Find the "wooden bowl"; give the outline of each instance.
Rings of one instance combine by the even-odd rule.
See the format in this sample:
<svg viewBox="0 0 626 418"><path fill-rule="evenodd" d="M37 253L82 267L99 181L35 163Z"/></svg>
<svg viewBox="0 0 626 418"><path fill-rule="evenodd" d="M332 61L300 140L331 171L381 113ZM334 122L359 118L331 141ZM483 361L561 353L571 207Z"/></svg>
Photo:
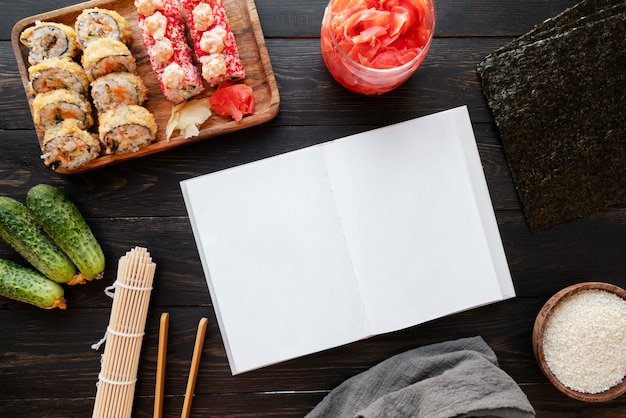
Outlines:
<svg viewBox="0 0 626 418"><path fill-rule="evenodd" d="M539 313L535 321L532 338L533 350L537 361L542 371L549 381L563 393L575 399L588 402L604 402L617 398L626 392L626 378L619 384L603 392L593 394L580 392L572 389L566 386L557 379L548 366L545 359L543 347L543 337L547 319L556 307L563 299L573 295L580 291L592 289L604 290L615 294L626 300L626 290L611 284L599 282L585 282L570 286L558 292L547 301Z"/></svg>

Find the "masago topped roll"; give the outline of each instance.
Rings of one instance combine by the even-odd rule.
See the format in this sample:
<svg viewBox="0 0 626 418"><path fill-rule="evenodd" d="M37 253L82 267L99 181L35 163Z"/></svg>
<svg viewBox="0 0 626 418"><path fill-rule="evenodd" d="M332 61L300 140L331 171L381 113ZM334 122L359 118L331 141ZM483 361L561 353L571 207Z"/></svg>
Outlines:
<svg viewBox="0 0 626 418"><path fill-rule="evenodd" d="M202 76L213 88L227 80L232 81L244 79L246 75L244 66L240 60L236 40L229 23L224 6L221 0L181 0L182 7L185 14L195 52L202 66Z"/></svg>
<svg viewBox="0 0 626 418"><path fill-rule="evenodd" d="M201 76L194 63L192 52L186 41L185 25L181 10L177 0L136 0L135 5L138 12L138 22L153 71L156 73L164 96L173 103L180 103L203 92L204 88Z"/></svg>

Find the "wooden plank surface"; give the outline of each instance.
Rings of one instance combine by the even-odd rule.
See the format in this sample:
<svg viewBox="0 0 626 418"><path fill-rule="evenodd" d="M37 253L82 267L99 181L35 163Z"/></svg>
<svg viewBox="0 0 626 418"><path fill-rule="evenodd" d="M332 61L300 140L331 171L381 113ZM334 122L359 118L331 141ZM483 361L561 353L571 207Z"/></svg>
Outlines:
<svg viewBox="0 0 626 418"><path fill-rule="evenodd" d="M164 403L165 418L180 416L198 319L206 315L209 321L191 417L302 417L342 381L397 353L426 344L481 334L496 352L501 367L519 383L541 418L612 418L626 416L626 397L599 405L572 400L555 389L541 373L532 354L531 336L534 318L550 295L575 282L597 280L626 287L626 207L616 207L539 232L528 231L497 131L482 92L475 66L486 54L545 19L574 4L577 0L490 0L486 1L438 0L437 36L422 68L407 84L382 97L359 97L339 87L327 72L320 56L318 33L325 1L261 0L255 1L280 94L280 114L262 125L70 177L45 169L39 157L38 143L10 40L11 26L26 17L77 3L71 0L23 1L5 4L0 32L0 193L23 200L29 187L45 182L61 188L79 207L101 243L108 263L103 280L67 290L68 311L45 311L2 298L0 304L0 418L64 418L91 416L101 353L89 348L104 335L112 303L103 290L114 281L116 260L134 245L148 247L158 267L139 370L134 417L152 417L159 317L163 311L171 314ZM518 297L400 331L237 376L231 376L179 186L181 180L464 104L468 105L499 226ZM19 256L0 242L0 257L20 261Z"/></svg>

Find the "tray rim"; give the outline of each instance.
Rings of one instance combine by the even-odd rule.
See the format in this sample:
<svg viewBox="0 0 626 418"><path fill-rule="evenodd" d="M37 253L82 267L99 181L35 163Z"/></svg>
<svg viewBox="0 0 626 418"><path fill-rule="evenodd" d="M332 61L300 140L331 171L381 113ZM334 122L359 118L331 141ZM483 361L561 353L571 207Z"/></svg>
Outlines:
<svg viewBox="0 0 626 418"><path fill-rule="evenodd" d="M254 0L234 0L243 4L248 14L251 32L257 45L261 65L263 69L264 79L261 84L267 83L269 92L269 100L265 103L266 108L262 111L245 117L240 121L228 120L221 122L221 129L217 131L210 129L202 129L197 137L185 138L180 135L169 139L155 142L135 152L110 155L102 155L83 166L71 170L59 168L51 171L62 174L76 174L161 152L214 137L223 135L262 124L272 119L280 112L280 95ZM28 70L30 65L24 58L22 52L24 47L19 40L22 31L39 20L44 21L52 21L69 14L77 13L86 8L101 7L119 2L133 0L91 0L26 17L21 19L13 25L11 32L11 43L32 118L33 112L32 101L34 97L30 90ZM43 133L41 129L34 125L40 146L42 145ZM140 43L140 48L145 48L141 40L134 40Z"/></svg>

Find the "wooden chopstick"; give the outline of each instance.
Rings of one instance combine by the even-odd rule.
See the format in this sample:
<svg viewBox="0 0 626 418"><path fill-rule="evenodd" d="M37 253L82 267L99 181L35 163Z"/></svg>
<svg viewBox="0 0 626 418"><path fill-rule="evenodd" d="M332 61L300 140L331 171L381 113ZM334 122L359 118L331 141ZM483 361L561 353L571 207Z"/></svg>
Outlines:
<svg viewBox="0 0 626 418"><path fill-rule="evenodd" d="M189 418L191 410L191 406L194 393L195 386L202 350L208 322L208 319L203 317L199 323L196 337L195 344L186 391L181 418Z"/></svg>
<svg viewBox="0 0 626 418"><path fill-rule="evenodd" d="M160 326L157 361L155 393L154 410L154 418L161 418L163 413L164 384L165 378L165 371L167 346L169 322L169 313L162 313L160 319Z"/></svg>

